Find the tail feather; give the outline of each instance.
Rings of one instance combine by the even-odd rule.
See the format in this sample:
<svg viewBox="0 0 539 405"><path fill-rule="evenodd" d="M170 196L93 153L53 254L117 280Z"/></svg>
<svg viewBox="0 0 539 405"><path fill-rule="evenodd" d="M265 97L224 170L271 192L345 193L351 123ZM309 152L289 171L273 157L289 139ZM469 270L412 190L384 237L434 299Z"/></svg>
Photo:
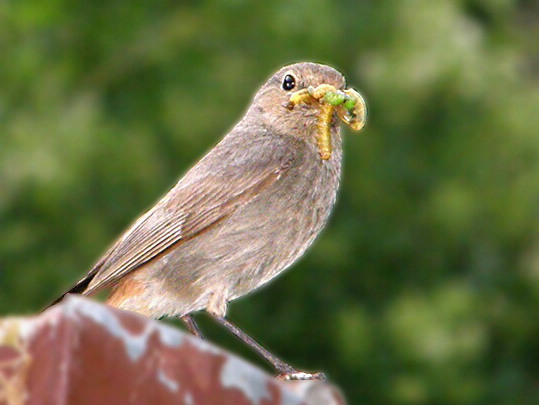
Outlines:
<svg viewBox="0 0 539 405"><path fill-rule="evenodd" d="M66 295L71 294L82 294L86 289L94 277L96 273L92 273L80 281L70 289L63 294L43 309L43 311L55 305L63 300Z"/></svg>

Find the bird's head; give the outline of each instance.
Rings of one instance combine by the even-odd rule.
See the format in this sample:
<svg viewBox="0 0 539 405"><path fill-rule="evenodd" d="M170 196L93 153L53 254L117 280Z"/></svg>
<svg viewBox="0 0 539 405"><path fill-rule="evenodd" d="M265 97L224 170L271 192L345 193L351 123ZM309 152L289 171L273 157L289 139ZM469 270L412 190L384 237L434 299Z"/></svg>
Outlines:
<svg viewBox="0 0 539 405"><path fill-rule="evenodd" d="M291 135L317 143L320 148L324 124L327 124L327 140L330 149L325 158L323 150L319 151L323 159L329 158L331 154L331 145L332 141L330 132L337 134L338 123L336 119L337 115L354 128L348 120L352 118L356 121L361 121L363 127L365 103L359 94L352 90L346 90L346 80L342 74L330 66L313 63L304 62L285 66L271 76L257 93L248 112L247 117L258 120L258 123L270 128L274 133ZM323 99L328 88L332 94L350 99L346 92L352 92L357 96L352 102L361 104L354 109L345 109L344 99L334 106L330 106L330 101ZM361 111L361 117L355 117L355 110ZM326 113L325 123L323 117Z"/></svg>

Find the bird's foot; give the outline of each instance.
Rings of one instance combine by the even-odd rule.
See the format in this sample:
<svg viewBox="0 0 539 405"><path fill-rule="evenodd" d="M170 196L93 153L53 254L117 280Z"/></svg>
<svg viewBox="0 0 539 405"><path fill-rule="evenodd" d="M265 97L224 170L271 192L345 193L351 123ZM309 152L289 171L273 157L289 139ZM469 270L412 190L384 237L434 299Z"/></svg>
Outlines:
<svg viewBox="0 0 539 405"><path fill-rule="evenodd" d="M294 381L315 380L328 380L324 373L319 372L315 373L309 373L298 371L287 373L278 374L277 378L283 381Z"/></svg>
<svg viewBox="0 0 539 405"><path fill-rule="evenodd" d="M320 372L314 373L308 373L300 371L285 363L281 363L279 364L274 364L276 371L280 374L276 377L283 381L290 381L313 380L327 380L326 375Z"/></svg>

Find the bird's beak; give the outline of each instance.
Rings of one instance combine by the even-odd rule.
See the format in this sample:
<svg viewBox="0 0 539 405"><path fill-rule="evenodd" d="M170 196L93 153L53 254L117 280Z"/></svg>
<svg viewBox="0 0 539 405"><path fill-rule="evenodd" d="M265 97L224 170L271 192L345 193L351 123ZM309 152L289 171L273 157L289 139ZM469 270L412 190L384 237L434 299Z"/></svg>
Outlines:
<svg viewBox="0 0 539 405"><path fill-rule="evenodd" d="M287 108L291 110L297 105L302 103L311 104L319 104L320 110L317 126L318 128L318 137L317 141L320 155L323 160L327 160L331 158L331 134L330 129L332 117L335 111L344 123L354 130L359 131L365 126L367 113L367 108L364 98L354 89L337 90L334 86L327 84L322 84L318 86L300 90L291 94Z"/></svg>

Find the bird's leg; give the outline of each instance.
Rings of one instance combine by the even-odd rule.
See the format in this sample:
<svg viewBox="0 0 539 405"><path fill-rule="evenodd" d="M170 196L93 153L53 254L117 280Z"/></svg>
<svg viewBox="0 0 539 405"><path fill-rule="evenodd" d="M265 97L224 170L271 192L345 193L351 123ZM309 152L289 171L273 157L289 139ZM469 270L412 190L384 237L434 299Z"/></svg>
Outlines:
<svg viewBox="0 0 539 405"><path fill-rule="evenodd" d="M312 374L299 371L275 356L238 327L225 318L227 317L211 314L217 322L228 329L237 337L250 347L270 363L279 374L277 378L284 380L302 380L327 379L323 373L316 373Z"/></svg>
<svg viewBox="0 0 539 405"><path fill-rule="evenodd" d="M185 323L187 328L192 334L201 339L205 339L200 329L192 316L193 315L185 315L179 318Z"/></svg>

